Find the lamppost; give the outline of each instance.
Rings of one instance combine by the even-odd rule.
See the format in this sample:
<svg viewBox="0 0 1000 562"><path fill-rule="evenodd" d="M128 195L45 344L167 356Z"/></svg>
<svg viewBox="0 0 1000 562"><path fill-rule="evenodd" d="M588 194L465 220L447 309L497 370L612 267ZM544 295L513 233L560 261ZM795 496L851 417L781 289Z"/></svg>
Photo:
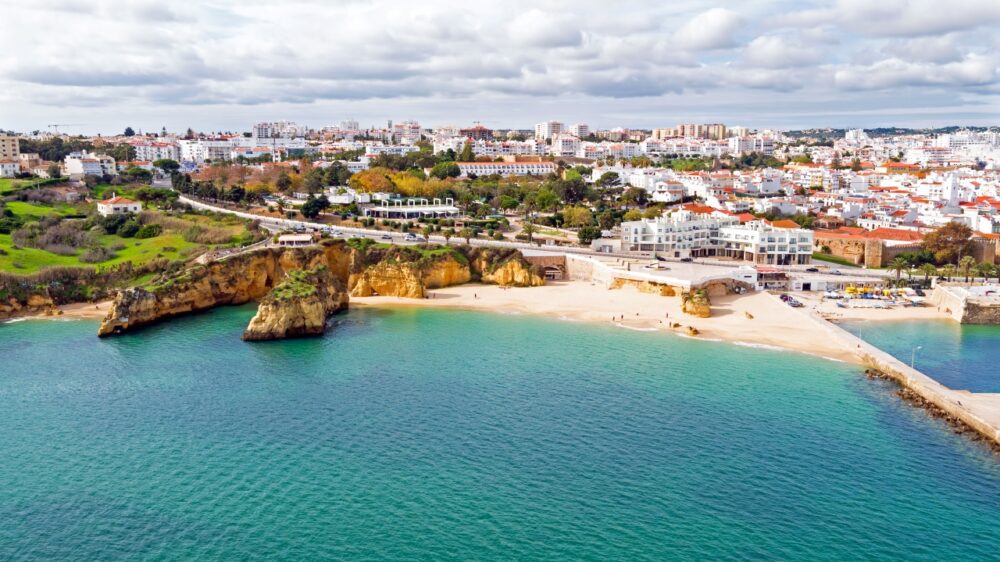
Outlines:
<svg viewBox="0 0 1000 562"><path fill-rule="evenodd" d="M911 349L911 363L910 365L911 369L914 368L915 358L915 353L918 351L922 350L922 346L916 346Z"/></svg>

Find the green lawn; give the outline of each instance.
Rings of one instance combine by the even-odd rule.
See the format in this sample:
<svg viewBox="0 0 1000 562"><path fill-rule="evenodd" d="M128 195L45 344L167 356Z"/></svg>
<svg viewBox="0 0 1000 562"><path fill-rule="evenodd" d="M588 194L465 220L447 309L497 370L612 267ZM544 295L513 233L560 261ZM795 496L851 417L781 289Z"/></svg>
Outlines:
<svg viewBox="0 0 1000 562"><path fill-rule="evenodd" d="M66 204L62 204L55 206L49 206L41 205L19 201L10 201L5 204L5 208L10 210L16 215L27 218L40 218L55 213L63 216L77 214L79 211L72 206Z"/></svg>
<svg viewBox="0 0 1000 562"><path fill-rule="evenodd" d="M112 235L105 235L100 238L103 246L110 247L120 244L125 245L123 249L115 251L116 258L97 264L80 263L78 256L64 256L33 248L13 249L11 235L0 234L0 248L8 255L0 255L0 271L22 274L33 273L45 267L67 266L78 267L89 267L114 265L127 261L131 261L138 265L160 257L172 260L179 259L183 250L199 245L184 240L180 234L166 233L154 238L144 239L127 239Z"/></svg>
<svg viewBox="0 0 1000 562"><path fill-rule="evenodd" d="M27 187L40 186L57 183L61 183L66 180L62 178L56 179L32 179L24 180L9 178L0 178L0 195L5 195Z"/></svg>
<svg viewBox="0 0 1000 562"><path fill-rule="evenodd" d="M856 264L846 259L839 257L827 254L815 252L811 255L813 259L845 266L856 267Z"/></svg>

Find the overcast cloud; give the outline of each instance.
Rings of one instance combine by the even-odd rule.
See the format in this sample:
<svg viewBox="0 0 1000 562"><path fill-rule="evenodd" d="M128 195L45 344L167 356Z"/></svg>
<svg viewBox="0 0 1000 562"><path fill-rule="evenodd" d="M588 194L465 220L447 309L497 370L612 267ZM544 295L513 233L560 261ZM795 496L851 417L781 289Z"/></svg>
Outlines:
<svg viewBox="0 0 1000 562"><path fill-rule="evenodd" d="M707 2L647 0L585 0L460 2L397 0L163 1L0 0L5 43L15 54L0 58L0 129L35 130L60 122L66 132L118 132L126 125L144 129L246 130L256 120L292 119L316 127L354 118L366 125L413 118L428 126L480 122L490 126L528 128L537 121L549 118L598 126L667 127L682 121L713 121L764 127L997 124L1000 113L1000 0L880 0Z"/></svg>

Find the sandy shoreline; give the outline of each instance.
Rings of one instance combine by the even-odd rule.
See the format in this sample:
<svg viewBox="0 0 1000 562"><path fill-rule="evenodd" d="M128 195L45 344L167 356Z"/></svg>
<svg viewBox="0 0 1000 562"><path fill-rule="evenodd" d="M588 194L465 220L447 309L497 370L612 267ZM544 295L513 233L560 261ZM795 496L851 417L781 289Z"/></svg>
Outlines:
<svg viewBox="0 0 1000 562"><path fill-rule="evenodd" d="M351 306L389 307L412 306L477 310L506 313L533 314L554 318L616 325L624 328L668 332L686 335L688 325L697 328L700 339L719 340L746 345L766 346L796 351L844 362L861 363L854 351L832 341L807 317L803 309L793 309L766 292L740 296L713 297L712 318L700 318L681 313L681 298L642 293L630 286L612 291L591 282L572 281L553 283L542 287L504 289L497 286L470 284L431 291L432 298L421 300L386 297L351 298ZM680 328L671 328L672 323L680 323Z"/></svg>
<svg viewBox="0 0 1000 562"><path fill-rule="evenodd" d="M797 351L840 361L860 363L854 351L828 339L806 315L810 309L833 321L892 321L948 319L948 315L933 307L880 309L840 309L833 300L823 302L817 297L795 294L807 307L794 310L772 295L760 292L742 296L732 295L712 298L712 318L700 318L681 313L681 298L642 293L630 286L611 291L598 284L582 281L565 281L532 288L503 288L493 285L470 284L432 290L428 299L410 299L394 297L351 297L351 305L366 307L406 307L411 306L464 309L503 313L531 314L566 320L608 324L628 329L671 332L687 336L687 326L697 328L700 339L725 341L738 344L766 346ZM34 315L27 318L101 320L111 307L111 300L97 303L80 303L61 306L59 315ZM681 324L678 328L670 327L675 323Z"/></svg>

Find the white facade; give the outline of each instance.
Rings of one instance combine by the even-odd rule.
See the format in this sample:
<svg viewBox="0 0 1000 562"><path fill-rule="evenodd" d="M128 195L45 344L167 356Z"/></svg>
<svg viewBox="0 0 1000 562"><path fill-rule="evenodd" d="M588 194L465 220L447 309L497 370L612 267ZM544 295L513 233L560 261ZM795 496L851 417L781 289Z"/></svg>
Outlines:
<svg viewBox="0 0 1000 562"><path fill-rule="evenodd" d="M180 160L180 149L177 144L164 142L147 142L134 145L136 152L135 159L141 161L147 161L151 162L156 160L163 159Z"/></svg>
<svg viewBox="0 0 1000 562"><path fill-rule="evenodd" d="M555 121L548 121L546 122L535 124L535 139L547 140L563 132L564 128L563 123Z"/></svg>
<svg viewBox="0 0 1000 562"><path fill-rule="evenodd" d="M811 263L813 232L798 228L791 229L777 228L762 220L740 224L738 218L719 212L704 214L681 209L658 218L624 222L621 226L622 248L631 251L654 251L676 258L717 256L749 261L759 264L782 265Z"/></svg>
<svg viewBox="0 0 1000 562"><path fill-rule="evenodd" d="M556 165L552 162L459 162L458 165L461 171L461 176L467 176L472 173L478 176L497 174L504 176L519 175L545 175L556 171Z"/></svg>
<svg viewBox="0 0 1000 562"><path fill-rule="evenodd" d="M86 176L93 176L114 175L118 174L114 159L109 156L95 154L84 151L71 153L65 157L64 166L67 174L72 178L80 178Z"/></svg>
<svg viewBox="0 0 1000 562"><path fill-rule="evenodd" d="M13 159L4 159L0 161L0 177L13 177L20 173L20 164L19 160Z"/></svg>
<svg viewBox="0 0 1000 562"><path fill-rule="evenodd" d="M577 123L569 126L569 133L574 136L580 138L586 137L590 134L590 130L589 125L582 123Z"/></svg>
<svg viewBox="0 0 1000 562"><path fill-rule="evenodd" d="M142 208L141 204L137 202L121 197L114 197L97 203L97 207L98 213L102 216L107 216L120 214L137 213L141 212Z"/></svg>

